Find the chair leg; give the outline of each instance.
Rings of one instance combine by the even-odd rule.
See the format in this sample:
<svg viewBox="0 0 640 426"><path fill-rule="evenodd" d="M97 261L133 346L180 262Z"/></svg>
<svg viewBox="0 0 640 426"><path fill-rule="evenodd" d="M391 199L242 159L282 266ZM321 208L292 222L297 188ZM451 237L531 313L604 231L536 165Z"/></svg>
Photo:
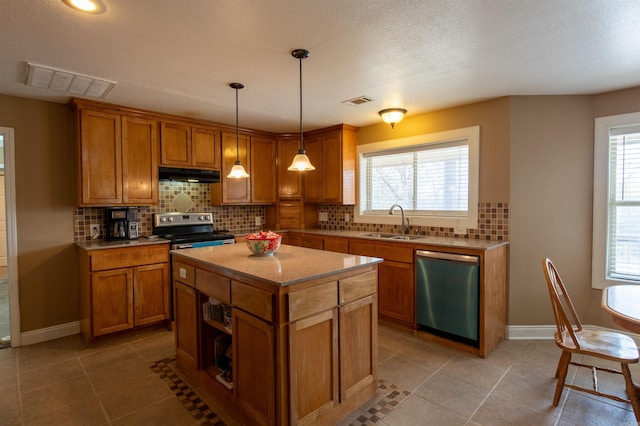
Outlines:
<svg viewBox="0 0 640 426"><path fill-rule="evenodd" d="M564 386L569 364L571 359L571 353L567 351L563 351L559 361L558 366L556 372L556 376L558 380L554 397L553 405L557 407L559 402L562 391Z"/></svg>
<svg viewBox="0 0 640 426"><path fill-rule="evenodd" d="M622 373L625 379L626 386L626 390L635 415L636 420L640 425L640 398L638 394L638 388L634 384L630 372L628 364L622 363L621 366Z"/></svg>

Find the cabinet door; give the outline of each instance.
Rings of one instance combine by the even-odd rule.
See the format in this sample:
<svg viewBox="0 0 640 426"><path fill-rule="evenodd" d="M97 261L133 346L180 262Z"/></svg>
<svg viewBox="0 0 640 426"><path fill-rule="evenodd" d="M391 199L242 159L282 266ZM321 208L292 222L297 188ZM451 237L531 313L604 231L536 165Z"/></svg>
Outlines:
<svg viewBox="0 0 640 426"><path fill-rule="evenodd" d="M413 264L389 261L385 261L379 265L378 290L379 312L381 316L390 318L401 321L409 325L413 325L414 321L415 301L415 294Z"/></svg>
<svg viewBox="0 0 640 426"><path fill-rule="evenodd" d="M262 137L251 137L250 169L251 189L252 194L251 199L252 203L257 204L271 204L275 203L276 193L276 156L275 143L272 138Z"/></svg>
<svg viewBox="0 0 640 426"><path fill-rule="evenodd" d="M324 237L324 250L345 253L349 252L348 242L348 238L330 238Z"/></svg>
<svg viewBox="0 0 640 426"><path fill-rule="evenodd" d="M120 269L96 272L92 273L91 282L91 291L93 330L93 337L98 336L132 328L134 324L133 317L133 274L131 268Z"/></svg>
<svg viewBox="0 0 640 426"><path fill-rule="evenodd" d="M192 152L191 127L184 124L165 122L161 122L160 144L161 156L160 165L165 166L192 166Z"/></svg>
<svg viewBox="0 0 640 426"><path fill-rule="evenodd" d="M174 280L174 305L176 349L176 361L178 366L187 370L195 371L198 366L198 330L197 315L198 309L195 289Z"/></svg>
<svg viewBox="0 0 640 426"><path fill-rule="evenodd" d="M153 120L123 116L122 121L122 185L123 191L122 200L124 204L146 205L158 203L158 162L157 158L158 142L156 136L157 122Z"/></svg>
<svg viewBox="0 0 640 426"><path fill-rule="evenodd" d="M251 178L246 178L236 179L227 177L236 160L236 134L232 133L222 132L222 156L221 179L220 185L221 193L221 200L222 204L246 204L250 202L250 186ZM249 136L240 134L238 142L238 157L245 169L250 171L249 164Z"/></svg>
<svg viewBox="0 0 640 426"><path fill-rule="evenodd" d="M278 159L277 163L278 175L278 191L279 197L286 198L297 198L302 197L302 177L303 173L291 171L287 169L295 156L299 147L299 138L278 138L277 143Z"/></svg>
<svg viewBox="0 0 640 426"><path fill-rule="evenodd" d="M322 168L321 172L322 186L322 190L321 201L327 203L333 202L338 203L342 202L342 169L343 165L342 154L342 141L340 132L333 132L322 137Z"/></svg>
<svg viewBox="0 0 640 426"><path fill-rule="evenodd" d="M375 294L340 307L339 319L340 327L340 401L344 402L364 387L371 386L375 387L377 378L377 311Z"/></svg>
<svg viewBox="0 0 640 426"><path fill-rule="evenodd" d="M323 160L322 155L323 151L322 146L322 140L318 137L309 138L304 140L304 145L307 155L314 166L316 170L303 172L304 186L305 191L304 196L306 202L322 202L321 186L323 185L322 179L323 169Z"/></svg>
<svg viewBox="0 0 640 426"><path fill-rule="evenodd" d="M80 205L113 205L122 203L122 168L121 145L121 123L120 116L115 114L99 112L82 109L80 113L80 138L79 142L80 168Z"/></svg>
<svg viewBox="0 0 640 426"><path fill-rule="evenodd" d="M262 424L275 424L275 341L273 325L257 318L238 309L234 308L232 312L233 348L233 372L236 400L248 412L254 417L255 423Z"/></svg>
<svg viewBox="0 0 640 426"><path fill-rule="evenodd" d="M338 313L337 309L333 309L289 324L290 348L289 360L290 364L290 416L292 424L312 424L323 411L333 408L338 402Z"/></svg>
<svg viewBox="0 0 640 426"><path fill-rule="evenodd" d="M169 318L169 266L166 262L162 264L148 265L134 268L134 325L137 326L158 322Z"/></svg>
<svg viewBox="0 0 640 426"><path fill-rule="evenodd" d="M312 248L322 250L324 249L324 239L322 236L305 234L302 239L303 241L303 247L310 248Z"/></svg>
<svg viewBox="0 0 640 426"><path fill-rule="evenodd" d="M192 145L193 165L198 168L209 169L220 169L221 161L220 130L213 128L192 128Z"/></svg>

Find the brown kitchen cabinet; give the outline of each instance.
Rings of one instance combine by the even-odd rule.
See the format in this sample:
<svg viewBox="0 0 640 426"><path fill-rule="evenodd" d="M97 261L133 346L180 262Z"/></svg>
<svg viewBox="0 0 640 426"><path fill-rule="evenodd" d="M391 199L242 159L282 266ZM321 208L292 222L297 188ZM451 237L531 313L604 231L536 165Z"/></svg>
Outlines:
<svg viewBox="0 0 640 426"><path fill-rule="evenodd" d="M302 177L304 173L293 171L289 171L288 168L297 152L299 148L299 135L295 136L291 135L284 135L276 138L277 150L278 193L279 198L300 198L303 196L302 191Z"/></svg>
<svg viewBox="0 0 640 426"><path fill-rule="evenodd" d="M304 197L306 203L338 203L348 205L355 204L355 174L356 160L357 128L346 125L339 125L305 134L304 147L311 162L315 166L316 170L304 172Z"/></svg>
<svg viewBox="0 0 640 426"><path fill-rule="evenodd" d="M236 132L222 132L222 162L220 183L211 184L211 201L213 205L238 204L251 204L266 205L275 203L276 195L276 170L275 163L276 159L275 140L268 136L240 133L238 137L238 148L236 152ZM235 163L238 157L250 177L245 179L226 178Z"/></svg>
<svg viewBox="0 0 640 426"><path fill-rule="evenodd" d="M80 276L81 323L81 332L86 341L90 342L98 336L169 320L169 252L168 243L149 246L88 250L81 247L77 248Z"/></svg>
<svg viewBox="0 0 640 426"><path fill-rule="evenodd" d="M369 240L352 239L349 243L349 253L377 257L385 259L379 266L378 289L378 312L380 317L392 320L413 328L415 324L415 289L414 276L413 247L402 243L388 243Z"/></svg>
<svg viewBox="0 0 640 426"><path fill-rule="evenodd" d="M204 169L220 169L221 163L220 129L215 127L195 126L184 123L161 121L160 126L160 165L170 167L180 167Z"/></svg>
<svg viewBox="0 0 640 426"><path fill-rule="evenodd" d="M303 243L302 246L304 247L317 249L322 250L324 249L324 239L322 236L309 234L303 234L302 239Z"/></svg>
<svg viewBox="0 0 640 426"><path fill-rule="evenodd" d="M72 106L76 109L77 137L78 204L83 206L154 205L158 203L158 161L157 121L143 116L129 115L105 108L95 107L92 104L73 99Z"/></svg>

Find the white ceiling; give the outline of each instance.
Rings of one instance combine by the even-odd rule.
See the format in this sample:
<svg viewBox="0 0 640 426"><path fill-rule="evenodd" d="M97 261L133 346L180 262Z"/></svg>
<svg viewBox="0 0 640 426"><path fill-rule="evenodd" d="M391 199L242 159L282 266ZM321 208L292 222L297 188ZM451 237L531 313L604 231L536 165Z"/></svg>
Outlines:
<svg viewBox="0 0 640 426"><path fill-rule="evenodd" d="M299 131L299 62L289 54L295 48L309 49L312 55L303 61L303 118L305 131L340 123L362 126L381 122L376 112L386 107L404 107L409 115L506 95L591 94L640 85L640 0L210 0L103 0L108 10L102 15L87 15L71 9L60 0L0 0L0 93L64 103L70 99L65 93L24 85L27 62L119 82L102 101L235 125L235 93L227 84L239 81L247 86L239 92L240 127L280 132ZM354 107L341 102L363 95L374 101Z"/></svg>

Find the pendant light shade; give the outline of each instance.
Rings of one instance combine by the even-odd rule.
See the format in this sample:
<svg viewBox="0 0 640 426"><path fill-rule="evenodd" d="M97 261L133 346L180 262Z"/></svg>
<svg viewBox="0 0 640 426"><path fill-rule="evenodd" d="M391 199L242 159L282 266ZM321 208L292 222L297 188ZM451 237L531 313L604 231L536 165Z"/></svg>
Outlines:
<svg viewBox="0 0 640 426"><path fill-rule="evenodd" d="M293 57L299 59L300 79L300 137L299 148L291 164L288 168L289 171L306 171L315 170L315 167L311 163L304 149L303 144L302 110L302 59L309 57L310 51L303 49L297 49L291 52Z"/></svg>
<svg viewBox="0 0 640 426"><path fill-rule="evenodd" d="M230 83L229 86L235 90L236 94L236 159L235 163L230 172L227 176L227 178L248 178L249 174L245 170L239 158L239 136L238 113L238 90L244 88L244 85L240 83Z"/></svg>

